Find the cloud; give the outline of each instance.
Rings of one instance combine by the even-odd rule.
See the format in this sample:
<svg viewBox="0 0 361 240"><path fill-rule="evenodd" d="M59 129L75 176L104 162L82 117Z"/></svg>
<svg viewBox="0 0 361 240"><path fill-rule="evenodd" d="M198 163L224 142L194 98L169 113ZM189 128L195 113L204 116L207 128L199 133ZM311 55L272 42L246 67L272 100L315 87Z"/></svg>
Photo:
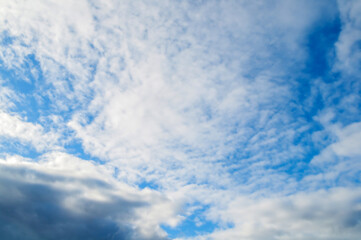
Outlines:
<svg viewBox="0 0 361 240"><path fill-rule="evenodd" d="M264 239L330 239L334 240L339 239L357 239L360 234L361 214L361 192L359 188L336 188L334 189L300 193L291 196L253 199L246 196L234 199L225 210L215 213L215 215L223 217L225 221L233 223L234 227L223 230L218 230L208 236L194 238L197 239L245 239L249 240Z"/></svg>
<svg viewBox="0 0 361 240"><path fill-rule="evenodd" d="M345 127L338 132L338 136L340 140L336 143L332 144L331 147L335 152L337 155L344 156L348 156L350 157L355 156L359 156L361 155L361 151L357 143L360 142L361 138L361 124L360 122L356 122L349 125Z"/></svg>
<svg viewBox="0 0 361 240"><path fill-rule="evenodd" d="M17 95L11 88L4 86L4 81L0 79L0 87L1 85L0 92L0 109L7 110L12 107L14 107L14 103L15 101L20 99L17 96Z"/></svg>
<svg viewBox="0 0 361 240"><path fill-rule="evenodd" d="M28 122L24 121L18 116L7 113L0 110L0 136L4 142L9 139L16 139L20 142L24 144L29 144L38 151L43 151L46 149L56 148L56 144L59 137L55 132L46 132L40 124L35 124Z"/></svg>
<svg viewBox="0 0 361 240"><path fill-rule="evenodd" d="M19 239L19 237L29 239L162 239L166 239L166 235L159 227L160 223L167 224L167 220L176 222L177 216L172 217L174 213L174 207L170 200L163 196L148 189L140 191L135 188L115 181L112 177L112 170L104 166L98 166L94 163L82 160L60 152L54 152L42 156L38 162L16 156L10 156L0 161L1 183L0 191L2 196L0 203L1 237L7 239ZM160 212L159 206L162 206L162 212Z"/></svg>
<svg viewBox="0 0 361 240"><path fill-rule="evenodd" d="M294 50L295 61L303 60L302 48L295 49L294 41L302 42L302 33L307 31L321 7L315 8L309 7L291 8L291 12L309 16L306 21L300 21L297 15L289 14L273 20L273 13L288 6L286 2L280 2L266 10L261 5L253 4L211 2L200 6L196 13L187 2L177 8L169 6L170 15L161 15L169 5L151 6L141 2L135 6L127 6L128 12L119 7L117 14L107 14L110 10L104 5L99 6L98 11L103 13L102 18L98 18L96 25L105 26L100 29L117 28L116 32L107 32L109 41L107 45L97 45L104 54L98 63L94 77L94 98L87 109L74 114L69 126L83 142L84 149L91 154L109 160L115 164L123 167L127 180L146 176L148 181L155 179L162 181L162 185L174 185L172 178L181 179L186 184L193 179L198 182L209 181L209 177L216 174L200 173L194 169L215 169L223 173L212 161L222 161L234 152L241 148L252 154L267 146L267 151L263 151L257 158L272 164L284 162L291 155L295 157L302 154L302 150L296 146L287 145L299 133L293 130L304 123L287 114L288 108L287 104L291 96L291 86L284 77L285 67L268 64L271 58L281 59L283 65L290 61L288 54L277 55L272 49L279 48L286 52ZM281 32L293 32L289 36L292 40L278 37ZM143 173L138 176L128 176L135 171L128 171L128 167ZM243 11L242 19L235 18L235 13ZM215 8L227 14L216 14ZM288 155L283 153L285 149L289 149ZM189 171L177 171L186 167ZM266 161L270 158L274 158L274 162ZM230 12L230 18L223 19ZM282 125L282 131L275 130ZM218 178L215 183L224 181ZM251 15L252 11L261 13ZM283 25L290 22L295 24ZM206 180L201 176L208 176ZM194 164L199 166L193 169Z"/></svg>
<svg viewBox="0 0 361 240"><path fill-rule="evenodd" d="M125 3L120 6L111 1L100 3L82 1L78 3L66 2L61 4L38 1L37 8L7 2L3 19L10 35L25 42L41 66L47 88L45 89L56 114L65 115L69 119L68 126L82 142L85 151L95 156L110 160L124 169L123 175L146 171L147 181L156 178L164 180L170 169L189 168L187 176L178 177L184 171L178 171L171 178L183 179L187 182L199 176L209 176L209 173L199 174L192 170L193 161L199 164L198 169L214 168L211 162L225 159L239 149L245 149L246 155L252 155L265 146L270 146L256 159L277 159L267 164L280 163L288 160L284 149L290 149L289 154L295 157L303 153L298 146L288 146L297 133L293 130L304 123L288 115L292 87L285 76L288 68L293 69L295 63L304 59L302 43L304 36L325 7L321 4L308 4L291 5L285 1L280 1L275 4L225 3L214 1L200 5L196 9L188 2L176 6L169 4ZM334 15L332 7L327 7L326 18ZM139 176L125 176L128 180L136 178L139 182ZM60 110L77 109L65 114ZM162 184L173 183L169 177ZM278 150L273 150L272 144L278 145ZM144 162L152 162L146 165L148 169L144 170ZM72 10L82 14L69 14ZM281 125L282 131L274 130ZM16 51L15 43L10 48ZM160 174L148 177L149 173ZM276 63L271 59L280 59Z"/></svg>
<svg viewBox="0 0 361 240"><path fill-rule="evenodd" d="M359 74L360 64L360 57L361 59L360 50L360 46L361 34L360 27L361 23L359 15L361 11L361 6L360 2L356 1L339 1L339 6L341 15L341 19L343 22L343 28L340 34L339 39L336 45L338 61L335 67L340 70L345 74Z"/></svg>
<svg viewBox="0 0 361 240"><path fill-rule="evenodd" d="M5 145L12 141L36 150L39 157L24 159L9 157L2 163L4 175L2 181L12 200L3 203L4 212L19 196L9 190L12 185L24 197L18 199L20 213L13 211L4 216L13 221L6 232L9 238L17 238L12 228L18 224L32 238L52 238L47 231L38 227L51 218L49 229L55 230L58 223L71 222L76 228L64 224L63 238L90 238L110 233L109 238L143 239L166 239L162 224L174 227L192 215L197 207L205 209L199 219L213 221L217 230L204 236L220 239L289 238L330 238L334 226L349 233L350 240L357 232L341 223L350 216L358 214L356 208L348 208L348 216L344 216L337 210L337 219L327 223L336 192L350 197L339 204L343 206L359 197L350 193L358 183L359 165L359 119L358 46L359 4L355 1L263 1L259 2L233 1L180 2L162 1L62 1L36 1L4 1L0 10L0 23L3 27L0 37L0 57L2 85L0 92L0 131ZM317 216L303 217L302 213L321 207L325 204ZM99 163L76 158L69 153L75 150L86 159L97 159ZM23 154L19 149L4 148L4 157L11 153ZM319 235L310 223L319 223L324 230ZM315 205L300 206L308 197L316 201ZM236 214L242 214L249 224L240 221ZM29 173L23 180L19 172ZM40 201L39 205L29 206L33 201ZM47 206L55 212L45 210L40 206ZM281 205L292 205L285 210ZM332 38L327 30L332 28ZM38 215L39 219L28 221Z"/></svg>
<svg viewBox="0 0 361 240"><path fill-rule="evenodd" d="M330 135L333 135L333 141L317 155L311 160L311 165L316 171L304 178L304 184L310 184L314 186L318 186L322 183L333 187L336 183L345 186L353 186L358 181L361 170L361 166L359 162L361 155L359 144L360 140L360 132L361 134L360 122L356 122L343 127L338 124L330 124L329 121L326 125Z"/></svg>

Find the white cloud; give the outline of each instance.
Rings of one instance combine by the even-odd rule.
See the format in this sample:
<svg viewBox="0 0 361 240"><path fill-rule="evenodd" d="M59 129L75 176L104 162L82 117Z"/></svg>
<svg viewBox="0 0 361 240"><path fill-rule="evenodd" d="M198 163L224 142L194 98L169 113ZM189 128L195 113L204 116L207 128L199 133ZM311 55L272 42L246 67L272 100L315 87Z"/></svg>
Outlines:
<svg viewBox="0 0 361 240"><path fill-rule="evenodd" d="M331 147L336 154L340 156L347 156L351 157L356 156L361 156L360 141L361 143L361 122L358 122L350 124L342 129L337 133L338 137L340 140L336 143L332 144Z"/></svg>
<svg viewBox="0 0 361 240"><path fill-rule="evenodd" d="M343 24L339 39L336 45L337 49L338 65L337 63L336 68L340 70L345 74L359 74L361 54L361 48L360 44L361 38L361 20L360 16L361 10L361 5L359 1L353 0L351 1L338 1L341 15L341 20Z"/></svg>
<svg viewBox="0 0 361 240"><path fill-rule="evenodd" d="M314 240L325 239L357 239L360 234L361 214L361 192L359 188L336 188L327 191L323 190L315 192L304 193L283 197L278 197L255 199L245 196L233 200L226 209L225 209L214 214L223 218L223 221L233 223L234 227L222 230L218 230L211 234L203 237L196 237L196 239L243 239L247 240L266 239L310 239Z"/></svg>
<svg viewBox="0 0 361 240"><path fill-rule="evenodd" d="M49 149L60 148L56 146L59 136L56 132L46 132L41 125L37 124L32 124L34 123L24 121L18 116L14 114L12 115L8 113L4 112L0 110L0 138L7 138L19 140L20 142L25 144L29 144L33 147L38 151L44 151L45 149Z"/></svg>
<svg viewBox="0 0 361 240"><path fill-rule="evenodd" d="M65 198L64 203L70 210L87 211L80 204L84 199L107 202L111 198L126 198L132 194L150 204L150 208L136 207L130 221L146 236L164 236L159 224L177 225L184 217L177 215L185 201L191 205L198 201L211 206L209 213L215 221L234 222L234 230L217 231L213 235L216 239L257 238L257 234L290 237L291 230L299 231L299 235L292 235L293 239L309 237L322 238L299 214L319 206L323 197L335 198L334 193L342 190L307 194L318 202L303 208L299 205L306 195L259 200L253 203L249 200L237 197L240 193L269 196L275 191L282 196L298 190L299 184L295 178L277 170L302 158L306 151L302 144L295 144L295 139L311 128L304 118L291 114L299 109L294 94L294 81L306 58L304 45L308 32L315 22L332 19L338 14L335 6L325 2L303 1L224 2L208 1L202 4L194 2L84 1L0 1L0 23L8 35L14 38L13 42L1 47L0 56L6 67L18 71L28 54L33 54L39 63L44 80L32 83L43 90L39 95L49 97L50 111L40 117L39 123L31 123L5 112L0 113L1 135L32 144L40 151L58 145L56 133L69 142L73 136L80 140L86 153L107 161L103 167L59 153L44 154L39 164L28 162L25 168L35 168L37 172L70 177L71 182L50 183L51 187L60 187L61 192L79 189L79 195ZM359 126L355 124L347 128L339 128L339 134L330 130L340 140L324 151L328 162L335 155L346 157L358 155ZM348 69L358 57L349 50L355 39L352 35L357 32L353 26L344 28L338 46L338 58ZM314 220L326 228L322 234L330 237L332 226L339 226L338 219L333 222L325 221L331 209L326 207ZM107 182L112 186L109 190L91 187L78 180L82 177L90 177ZM151 183L158 187L158 192L148 190L138 191L127 187L125 183L133 186L142 182ZM245 225L237 218L236 213L244 215L250 222ZM283 204L297 204L294 208L283 210L279 207ZM56 134L43 130L49 121ZM352 8L347 8L352 19L357 19L357 15ZM43 184L44 180L35 173L35 178ZM282 224L288 224L290 231L282 229ZM321 134L314 134L314 139L322 138ZM259 226L255 226L258 219L262 219ZM275 216L274 227L270 216ZM112 177L115 167L119 171ZM246 210L243 205L255 211ZM19 164L25 166L22 159Z"/></svg>
<svg viewBox="0 0 361 240"><path fill-rule="evenodd" d="M317 174L312 174L305 177L304 182L306 184L310 184L317 188L321 183L333 186L335 185L337 180L338 184L347 185L354 185L354 182L359 180L359 175L361 171L361 166L360 162L361 154L360 148L361 134L361 125L359 121L343 127L338 124L331 124L327 122L325 131L328 131L331 136L333 135L334 140L316 156L311 160L311 167L318 169Z"/></svg>
<svg viewBox="0 0 361 240"><path fill-rule="evenodd" d="M19 97L17 95L11 88L4 86L4 82L1 78L0 80L0 109L5 111L15 106L14 102L19 101Z"/></svg>
<svg viewBox="0 0 361 240"><path fill-rule="evenodd" d="M274 39L276 47L288 48L287 44L276 42L276 36L270 30L289 31L292 26L284 27L281 22L273 21L257 31L236 18L229 18L225 26L219 15L207 15L206 12L219 8L226 12L233 7L245 12L243 17L252 22L252 26L271 19L268 12L257 5L248 5L208 3L201 7L198 13L187 13L171 7L167 10L173 14L162 16L160 8L168 6L145 6L141 4L134 9L131 5L126 13L123 8L113 10L114 14L106 14L109 10L101 5L98 10L101 16L96 24L103 29L118 29L112 32L107 31L94 41L104 54L98 64L93 84L95 96L88 108L75 115L69 125L83 142L85 150L99 157L111 160L123 168L125 174L134 173L134 168L146 174L149 179L157 178L166 184L173 185L172 178L178 178L185 182L195 177L200 182L204 181L197 169L212 169L216 172L222 170L209 162L223 159L239 145L253 152L266 145L270 146L280 141L288 142L296 133L292 130L298 123L293 123L286 112L280 111L290 96L289 85L280 86L276 81L285 81L282 75L284 70L278 66L266 72L254 73L252 65L259 62L256 58L267 59L275 54L268 49L270 43L265 38ZM267 158L275 153L278 163L283 161L288 157L272 150L258 158ZM258 134L260 141L267 138L263 143L247 146L247 140ZM296 25L294 32L305 31L314 18L310 18L302 26ZM234 34L238 44L231 42L221 34ZM263 19L246 12L258 10L266 15ZM274 126L284 124L283 135L274 130ZM208 26L212 21L220 35L213 34L214 30ZM99 45L103 37L107 33L108 44ZM188 171L177 171L172 177L172 169L188 168ZM243 76L247 73L256 75L252 80ZM298 155L301 149L292 148L292 154ZM90 123L86 120L89 115L95 117ZM237 51L237 58L229 51ZM123 167L128 165L133 171ZM128 180L136 177L126 176ZM283 16L292 20L292 16ZM212 173L203 173L206 177ZM293 21L300 21L297 16ZM245 51L248 47L253 52ZM143 7L148 11L142 12ZM188 175L176 176L184 173Z"/></svg>

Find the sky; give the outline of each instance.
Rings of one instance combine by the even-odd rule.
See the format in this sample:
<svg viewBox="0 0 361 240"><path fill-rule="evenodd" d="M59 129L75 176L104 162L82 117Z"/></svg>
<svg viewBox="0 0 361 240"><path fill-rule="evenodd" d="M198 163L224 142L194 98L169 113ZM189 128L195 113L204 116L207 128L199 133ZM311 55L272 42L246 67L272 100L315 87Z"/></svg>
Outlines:
<svg viewBox="0 0 361 240"><path fill-rule="evenodd" d="M257 1L177 0L76 0L0 0L0 239L21 240L172 240L357 240L361 234L361 0L261 0Z"/></svg>

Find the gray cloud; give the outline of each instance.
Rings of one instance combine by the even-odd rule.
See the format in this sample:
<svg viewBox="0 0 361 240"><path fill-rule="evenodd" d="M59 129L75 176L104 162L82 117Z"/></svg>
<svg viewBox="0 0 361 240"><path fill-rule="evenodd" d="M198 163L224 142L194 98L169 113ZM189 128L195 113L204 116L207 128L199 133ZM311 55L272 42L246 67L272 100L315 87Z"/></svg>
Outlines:
<svg viewBox="0 0 361 240"><path fill-rule="evenodd" d="M37 169L32 165L11 165L1 162L0 167L0 238L10 240L22 239L27 240L40 240L65 239L69 240L88 239L120 240L141 239L167 239L163 236L157 235L155 231L151 234L143 234L138 226L134 222L139 219L137 212L142 208L146 210L152 203L141 194L137 193L118 195L114 186L96 177L86 176L88 177L65 176L61 174L53 174ZM89 195L90 191L98 191L104 199L98 199ZM128 195L133 195L132 200Z"/></svg>

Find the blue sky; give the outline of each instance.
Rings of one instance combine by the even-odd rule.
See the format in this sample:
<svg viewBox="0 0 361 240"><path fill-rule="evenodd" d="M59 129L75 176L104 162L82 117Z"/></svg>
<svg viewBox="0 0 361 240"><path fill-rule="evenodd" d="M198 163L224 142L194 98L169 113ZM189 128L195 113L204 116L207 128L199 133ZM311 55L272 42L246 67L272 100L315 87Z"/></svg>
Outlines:
<svg viewBox="0 0 361 240"><path fill-rule="evenodd" d="M325 239L356 240L361 233L361 163L361 69L361 2L356 0L292 1L285 0L263 1L125 1L108 0L50 1L0 1L0 238L33 240L44 239L194 240Z"/></svg>

